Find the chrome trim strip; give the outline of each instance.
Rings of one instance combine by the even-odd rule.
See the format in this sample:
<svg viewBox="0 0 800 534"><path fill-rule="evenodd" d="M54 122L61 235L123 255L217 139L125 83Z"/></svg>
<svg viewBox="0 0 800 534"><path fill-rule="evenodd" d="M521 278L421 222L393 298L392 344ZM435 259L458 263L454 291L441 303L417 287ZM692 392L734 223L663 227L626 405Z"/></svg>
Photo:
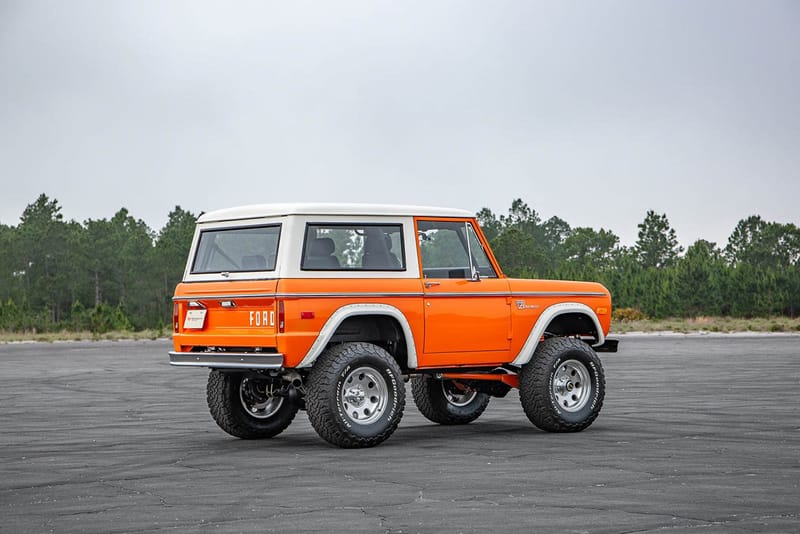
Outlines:
<svg viewBox="0 0 800 534"><path fill-rule="evenodd" d="M549 292L545 291L539 292L450 292L442 292L432 291L424 293L426 298L439 296L450 297L538 297L542 298L553 297L606 297L607 293L593 292Z"/></svg>
<svg viewBox="0 0 800 534"><path fill-rule="evenodd" d="M271 293L249 294L228 294L208 295L176 296L171 300L176 301L215 300L249 299L264 298L355 298L359 297L368 298L399 297L423 297L423 292L337 292L315 293Z"/></svg>
<svg viewBox="0 0 800 534"><path fill-rule="evenodd" d="M420 292L330 292L308 293L303 292L289 293L225 294L207 295L173 296L172 301L251 299L266 298L360 298L419 297L527 297L608 297L607 293L597 292L552 292L546 291L534 292L447 292L428 291L424 293Z"/></svg>
<svg viewBox="0 0 800 534"><path fill-rule="evenodd" d="M322 292L320 293L276 293L276 298L354 298L358 297L369 298L398 297L423 297L423 292Z"/></svg>
<svg viewBox="0 0 800 534"><path fill-rule="evenodd" d="M507 292L444 292L433 291L425 293L425 298L446 297L510 297L511 294Z"/></svg>
<svg viewBox="0 0 800 534"><path fill-rule="evenodd" d="M176 366L187 366L232 369L279 369L283 367L284 354L272 353L245 353L223 352L181 352L169 351L170 364Z"/></svg>
<svg viewBox="0 0 800 534"><path fill-rule="evenodd" d="M179 296L173 296L172 300L175 301L210 300L220 300L243 299L270 298L275 298L276 294L274 293L258 293L254 294L227 294L205 295Z"/></svg>
<svg viewBox="0 0 800 534"><path fill-rule="evenodd" d="M598 292L570 292L543 291L539 292L512 292L510 296L515 297L520 296L523 297L607 297L608 293Z"/></svg>

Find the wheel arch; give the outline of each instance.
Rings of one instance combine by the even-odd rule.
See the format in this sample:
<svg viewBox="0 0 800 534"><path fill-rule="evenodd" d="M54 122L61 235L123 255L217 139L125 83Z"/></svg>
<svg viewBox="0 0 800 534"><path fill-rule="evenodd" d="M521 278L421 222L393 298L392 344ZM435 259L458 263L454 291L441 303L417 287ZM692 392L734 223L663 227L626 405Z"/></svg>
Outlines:
<svg viewBox="0 0 800 534"><path fill-rule="evenodd" d="M565 302L550 306L543 311L534 325L521 349L511 364L519 367L530 361L543 335L552 328L557 330L557 334L563 336L584 333L574 330L580 325L586 324L587 320L593 326L596 337L595 345L600 345L604 343L605 337L602 326L594 311L585 304L577 302Z"/></svg>
<svg viewBox="0 0 800 534"><path fill-rule="evenodd" d="M314 342L297 367L304 368L311 367L328 345L335 337L345 322L361 319L367 320L371 317L392 320L399 328L398 334L404 342L406 351L404 361L397 361L401 367L416 368L417 364L417 356L415 344L411 328L404 314L395 307L388 304L352 304L343 306L335 311L324 324Z"/></svg>

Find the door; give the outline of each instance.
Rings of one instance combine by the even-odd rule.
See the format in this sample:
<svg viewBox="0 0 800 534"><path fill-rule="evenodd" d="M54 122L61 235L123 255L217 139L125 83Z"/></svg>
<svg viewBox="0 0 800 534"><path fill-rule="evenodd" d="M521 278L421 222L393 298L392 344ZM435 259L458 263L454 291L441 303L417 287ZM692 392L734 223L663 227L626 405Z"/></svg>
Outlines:
<svg viewBox="0 0 800 534"><path fill-rule="evenodd" d="M443 355L435 359L437 364L451 364L502 361L488 353L496 352L501 356L509 350L511 313L509 285L506 279L498 277L470 221L455 221L451 220L417 220L417 226L423 275L424 308L425 318L424 353ZM463 353L485 353L468 356Z"/></svg>

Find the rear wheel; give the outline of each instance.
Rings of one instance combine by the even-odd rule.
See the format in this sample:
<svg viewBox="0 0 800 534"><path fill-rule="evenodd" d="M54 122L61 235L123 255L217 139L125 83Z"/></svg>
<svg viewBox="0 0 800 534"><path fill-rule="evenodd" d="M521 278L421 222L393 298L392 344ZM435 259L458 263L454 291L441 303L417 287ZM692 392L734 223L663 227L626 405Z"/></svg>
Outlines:
<svg viewBox="0 0 800 534"><path fill-rule="evenodd" d="M539 344L531 361L523 366L520 372L520 399L526 415L534 425L543 430L553 432L569 432L580 431L592 424L598 415L603 404L605 387L604 372L600 361L593 349L587 343L575 338L550 338Z"/></svg>
<svg viewBox="0 0 800 534"><path fill-rule="evenodd" d="M285 396L276 395L273 381L248 377L243 373L226 373L213 369L209 375L207 390L207 401L212 416L218 425L229 434L244 439L257 439L274 437L287 428L295 417L299 407Z"/></svg>
<svg viewBox="0 0 800 534"><path fill-rule="evenodd" d="M338 345L325 351L315 363L309 377L307 387L306 408L310 422L319 435L328 442L343 448L370 447L381 443L393 433L401 420L405 403L405 390L400 369L396 361L384 349L369 343L357 342Z"/></svg>
<svg viewBox="0 0 800 534"><path fill-rule="evenodd" d="M477 391L468 387L457 381L437 379L427 375L418 375L413 377L411 382L413 396L418 410L429 420L438 424L449 425L467 424L478 418L485 410L490 400L489 395Z"/></svg>

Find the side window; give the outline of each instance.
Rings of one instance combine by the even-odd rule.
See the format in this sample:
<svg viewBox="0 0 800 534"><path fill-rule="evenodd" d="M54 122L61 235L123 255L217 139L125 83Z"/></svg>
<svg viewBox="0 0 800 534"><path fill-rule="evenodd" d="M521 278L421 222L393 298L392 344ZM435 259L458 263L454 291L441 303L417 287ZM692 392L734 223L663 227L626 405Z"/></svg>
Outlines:
<svg viewBox="0 0 800 534"><path fill-rule="evenodd" d="M481 277L496 277L496 274L470 222L430 221L419 221L417 226L419 234L419 242L424 278L450 278L467 279L471 278L474 268Z"/></svg>
<svg viewBox="0 0 800 534"><path fill-rule="evenodd" d="M405 270L405 257L403 247L402 225L370 224L335 224L309 223L306 227L305 239L301 264L302 270L361 270L400 271Z"/></svg>

